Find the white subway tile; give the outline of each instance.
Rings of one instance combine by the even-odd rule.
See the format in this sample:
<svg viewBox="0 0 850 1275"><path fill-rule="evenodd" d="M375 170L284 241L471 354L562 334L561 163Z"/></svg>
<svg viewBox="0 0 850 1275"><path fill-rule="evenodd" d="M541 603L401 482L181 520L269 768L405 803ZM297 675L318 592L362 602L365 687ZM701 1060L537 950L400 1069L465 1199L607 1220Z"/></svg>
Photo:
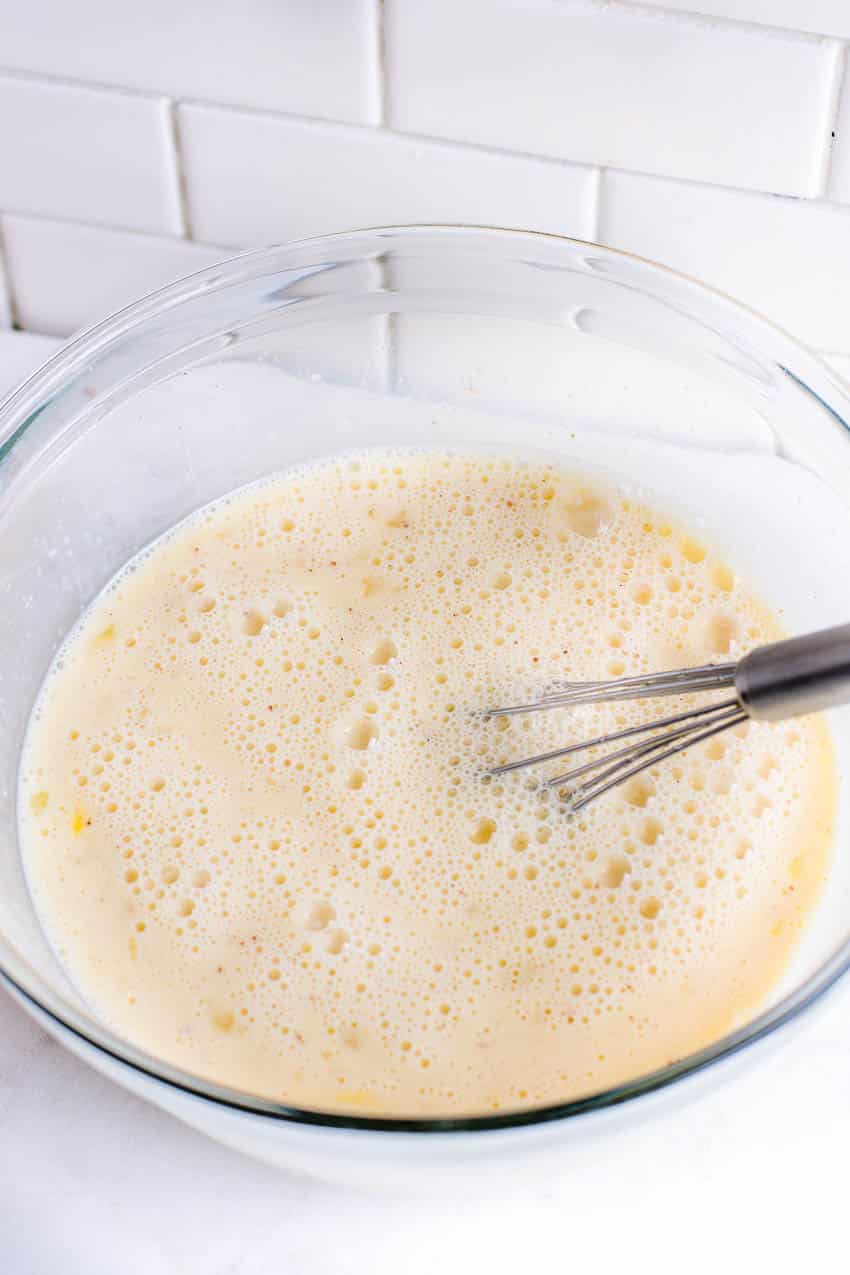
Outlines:
<svg viewBox="0 0 850 1275"><path fill-rule="evenodd" d="M115 3L111 0L28 0L14 6L14 19L3 22L1 60L3 67L162 93L167 95L370 123L378 120L376 0L209 0L202 4L149 0L142 4Z"/></svg>
<svg viewBox="0 0 850 1275"><path fill-rule="evenodd" d="M51 335L65 336L104 317L119 308L180 277L212 264L228 255L219 250L185 241L17 216L3 216L2 229L17 321L23 328Z"/></svg>
<svg viewBox="0 0 850 1275"><path fill-rule="evenodd" d="M642 0L647 4L681 12L759 23L806 32L850 37L850 7L845 0Z"/></svg>
<svg viewBox="0 0 850 1275"><path fill-rule="evenodd" d="M498 0L429 0L386 0L390 122L398 129L598 164L792 194L814 194L819 188L822 154L831 126L828 119L838 47L831 42L754 27L703 22L639 8L560 4L553 0L521 5Z"/></svg>
<svg viewBox="0 0 850 1275"><path fill-rule="evenodd" d="M561 163L486 153L480 150L413 140L375 131L286 120L191 105L180 109L179 116L191 224L198 239L219 243L257 244L381 224L453 221L514 226L584 236L592 233L595 175L591 170Z"/></svg>
<svg viewBox="0 0 850 1275"><path fill-rule="evenodd" d="M2 75L0 83L0 209L165 233L179 233L181 226L176 162L169 130L168 107L164 100Z"/></svg>
<svg viewBox="0 0 850 1275"><path fill-rule="evenodd" d="M699 279L743 301L812 346L850 351L850 210L833 204L733 191L611 171L603 178L601 238L604 242L662 262Z"/></svg>

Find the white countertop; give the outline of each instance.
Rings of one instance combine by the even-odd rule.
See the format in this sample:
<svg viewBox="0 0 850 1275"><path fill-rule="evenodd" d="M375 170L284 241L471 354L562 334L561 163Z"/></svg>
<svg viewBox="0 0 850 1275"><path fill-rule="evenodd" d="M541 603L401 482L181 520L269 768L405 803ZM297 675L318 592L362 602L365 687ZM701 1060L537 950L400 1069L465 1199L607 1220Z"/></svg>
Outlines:
<svg viewBox="0 0 850 1275"><path fill-rule="evenodd" d="M845 1270L847 1188L844 1167L850 1153L850 978L766 1060L683 1110L670 1131L647 1127L578 1175L565 1157L563 1174L541 1185L518 1181L507 1189L444 1199L396 1198L316 1183L272 1171L218 1146L119 1089L67 1054L0 991L0 1270L5 1275L316 1275L514 1274L604 1275L608 1272L742 1270ZM0 334L0 391L48 355L58 342L21 334Z"/></svg>

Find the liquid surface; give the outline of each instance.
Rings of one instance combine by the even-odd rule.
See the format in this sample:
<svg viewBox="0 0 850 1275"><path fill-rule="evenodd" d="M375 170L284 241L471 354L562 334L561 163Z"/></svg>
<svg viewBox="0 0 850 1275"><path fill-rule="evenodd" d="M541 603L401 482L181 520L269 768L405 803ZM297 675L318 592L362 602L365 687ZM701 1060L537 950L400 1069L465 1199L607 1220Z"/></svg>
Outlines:
<svg viewBox="0 0 850 1275"><path fill-rule="evenodd" d="M630 703L487 721L476 710L537 695L552 679L594 679L731 658L780 634L777 622L728 563L679 524L608 485L550 466L468 455L373 453L297 471L208 507L141 556L96 603L63 649L33 719L22 769L21 816L26 867L44 928L84 996L117 1032L190 1071L292 1104L384 1115L471 1114L565 1101L661 1066L712 1041L753 1013L781 975L825 881L834 815L835 783L830 737L818 719L741 727L639 777L571 818L517 774L486 782L485 767L643 720L654 706Z"/></svg>

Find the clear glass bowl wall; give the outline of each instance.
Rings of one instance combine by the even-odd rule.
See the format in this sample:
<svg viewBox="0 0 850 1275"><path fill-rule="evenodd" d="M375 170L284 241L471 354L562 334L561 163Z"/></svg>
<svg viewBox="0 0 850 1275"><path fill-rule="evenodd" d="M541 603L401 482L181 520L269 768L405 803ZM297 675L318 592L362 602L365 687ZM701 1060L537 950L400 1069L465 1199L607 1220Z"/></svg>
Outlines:
<svg viewBox="0 0 850 1275"><path fill-rule="evenodd" d="M651 437L684 449L721 448L734 460L758 445L813 472L840 498L850 544L850 402L838 378L784 334L725 298L648 262L579 242L528 233L457 227L411 227L357 232L248 254L174 285L113 317L70 344L0 408L0 970L10 987L69 1036L127 1067L189 1092L269 1117L374 1128L377 1122L297 1112L187 1076L113 1036L78 997L41 933L23 877L16 826L16 785L21 743L33 701L56 649L87 605L123 562L176 521L225 491L292 464L363 446L470 446L527 451L529 432L552 452L565 451L576 427L609 435L613 469L622 438ZM700 1055L618 1090L546 1112L522 1114L523 1124L623 1102L741 1047L795 1014L828 986L848 964L848 884L839 870L829 908L788 983L759 1018ZM848 618L850 591L844 579L797 626ZM439 1130L484 1128L514 1119L443 1122ZM847 858L842 828L836 860Z"/></svg>

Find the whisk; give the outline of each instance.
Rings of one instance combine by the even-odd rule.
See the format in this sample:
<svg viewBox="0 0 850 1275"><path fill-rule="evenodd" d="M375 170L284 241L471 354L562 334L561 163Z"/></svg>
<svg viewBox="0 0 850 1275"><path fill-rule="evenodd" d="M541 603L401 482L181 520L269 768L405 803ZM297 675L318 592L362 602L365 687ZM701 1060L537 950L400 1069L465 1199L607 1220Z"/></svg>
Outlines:
<svg viewBox="0 0 850 1275"><path fill-rule="evenodd" d="M731 690L731 695L694 708L492 768L486 773L491 777L596 750L600 754L542 783L541 788L557 791L568 812L575 813L616 786L680 752L749 720L776 721L850 702L850 624L755 648L740 660L652 674L642 674L606 681L557 683L535 702L492 708L484 716L496 718L590 704Z"/></svg>

